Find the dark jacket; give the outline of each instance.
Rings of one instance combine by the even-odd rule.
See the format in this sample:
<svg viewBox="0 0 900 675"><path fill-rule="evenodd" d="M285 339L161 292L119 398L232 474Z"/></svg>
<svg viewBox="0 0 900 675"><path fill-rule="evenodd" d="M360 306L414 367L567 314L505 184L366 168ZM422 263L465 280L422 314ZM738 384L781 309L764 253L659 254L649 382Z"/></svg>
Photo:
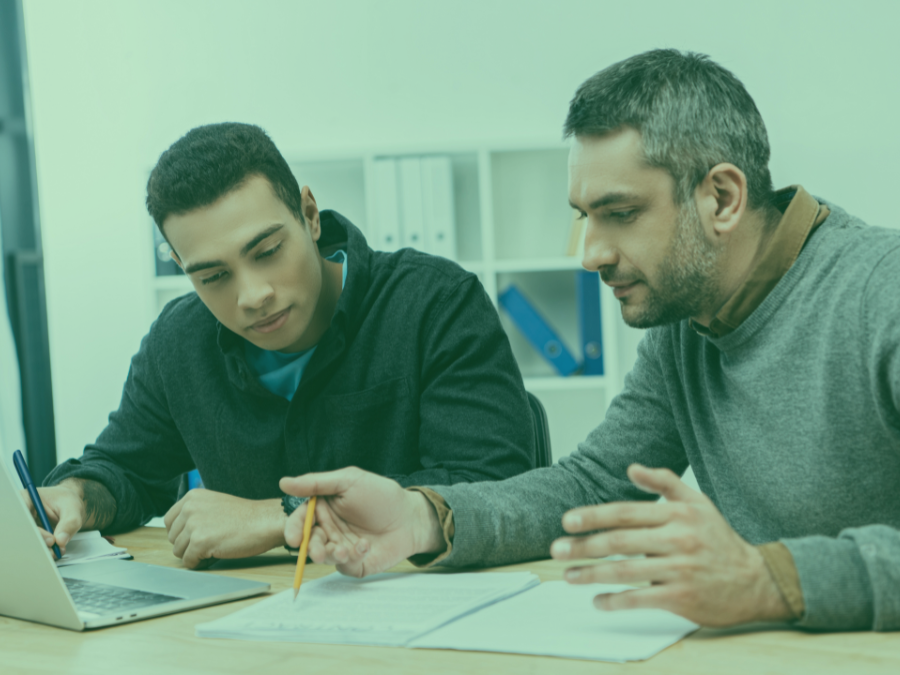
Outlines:
<svg viewBox="0 0 900 675"><path fill-rule="evenodd" d="M336 212L322 211L320 249L325 255L341 247L348 251L349 274L330 326L323 336L291 402L264 389L244 358L242 339L218 323L194 292L170 302L154 323L131 364L119 409L110 415L109 424L81 458L60 464L44 481L50 486L70 476L102 482L117 500L117 515L108 532L125 531L166 512L176 499L178 476L197 467L206 488L250 499L280 498L279 478L354 465L395 479L402 485L429 485L503 479L534 467L535 455L531 417L521 377L496 311L476 277L454 263L410 249L389 253L371 251L360 231Z"/></svg>

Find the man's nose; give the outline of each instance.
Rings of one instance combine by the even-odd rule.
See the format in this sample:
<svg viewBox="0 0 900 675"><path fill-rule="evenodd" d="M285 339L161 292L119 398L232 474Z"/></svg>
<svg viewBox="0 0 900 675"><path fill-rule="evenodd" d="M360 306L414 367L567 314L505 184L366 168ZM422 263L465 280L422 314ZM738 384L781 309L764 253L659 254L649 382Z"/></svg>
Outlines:
<svg viewBox="0 0 900 675"><path fill-rule="evenodd" d="M238 297L238 304L240 308L248 310L255 310L260 309L270 302L274 294L274 290L268 280L250 275L244 277L240 286Z"/></svg>
<svg viewBox="0 0 900 675"><path fill-rule="evenodd" d="M603 233L599 227L589 222L585 234L585 242L582 266L589 271L598 271L602 268L614 267L619 261L619 254L617 248L608 236Z"/></svg>

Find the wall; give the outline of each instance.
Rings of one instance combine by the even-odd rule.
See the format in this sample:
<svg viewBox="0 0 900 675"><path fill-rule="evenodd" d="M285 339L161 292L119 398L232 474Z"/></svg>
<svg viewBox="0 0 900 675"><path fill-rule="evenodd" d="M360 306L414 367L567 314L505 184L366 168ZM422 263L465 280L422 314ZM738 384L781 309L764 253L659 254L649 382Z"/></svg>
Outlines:
<svg viewBox="0 0 900 675"><path fill-rule="evenodd" d="M569 99L580 81L610 63L649 48L669 46L707 52L743 79L767 122L773 149L772 169L777 186L797 182L876 224L898 225L888 199L898 174L893 158L900 146L895 124L900 96L896 67L900 60L900 42L893 33L900 17L900 3L858 1L834 10L831 3L759 1L739 6L712 2L617 2L558 0L551 4L488 0L348 2L137 0L24 0L32 86L59 458L74 456L103 428L108 412L117 406L129 359L146 330L150 313L148 219L143 209L144 183L159 153L193 125L225 120L252 121L266 128L287 156L362 148L557 140Z"/></svg>

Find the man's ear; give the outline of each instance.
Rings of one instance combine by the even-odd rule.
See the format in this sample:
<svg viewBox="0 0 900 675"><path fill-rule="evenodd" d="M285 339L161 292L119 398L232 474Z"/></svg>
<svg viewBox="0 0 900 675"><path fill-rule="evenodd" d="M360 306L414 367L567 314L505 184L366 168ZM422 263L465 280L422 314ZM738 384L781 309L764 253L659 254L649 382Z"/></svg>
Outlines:
<svg viewBox="0 0 900 675"><path fill-rule="evenodd" d="M315 199L309 187L304 185L301 191L301 209L306 225L310 232L313 241L317 242L321 235L320 215L318 207Z"/></svg>
<svg viewBox="0 0 900 675"><path fill-rule="evenodd" d="M748 201L748 189L746 176L738 167L729 163L721 163L714 166L708 173L697 189L696 198L702 217L717 235L733 232L741 220L746 210Z"/></svg>

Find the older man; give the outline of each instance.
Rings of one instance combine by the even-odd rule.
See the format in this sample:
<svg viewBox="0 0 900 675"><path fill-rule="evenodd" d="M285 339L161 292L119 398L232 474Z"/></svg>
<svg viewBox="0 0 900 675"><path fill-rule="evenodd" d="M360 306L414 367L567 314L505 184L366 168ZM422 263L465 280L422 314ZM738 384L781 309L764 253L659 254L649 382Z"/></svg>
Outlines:
<svg viewBox="0 0 900 675"><path fill-rule="evenodd" d="M645 554L635 558L568 570L569 582L651 582L647 587L596 599L606 609L662 607L709 626L760 620L794 621L799 626L827 630L900 628L900 333L900 231L873 228L797 186L773 192L768 168L769 146L763 121L750 95L731 73L702 55L661 49L636 56L600 71L578 88L564 128L573 139L569 162L570 202L587 220L584 265L613 287L626 323L647 328L634 368L604 419L574 454L555 465L500 482L402 490L354 469L282 480L283 488L297 495L320 494L312 558L333 561L348 574L370 574L404 557L451 566L494 565L550 555L559 559ZM691 465L703 494L692 491L676 478ZM304 509L287 521L286 540L296 542Z"/></svg>

